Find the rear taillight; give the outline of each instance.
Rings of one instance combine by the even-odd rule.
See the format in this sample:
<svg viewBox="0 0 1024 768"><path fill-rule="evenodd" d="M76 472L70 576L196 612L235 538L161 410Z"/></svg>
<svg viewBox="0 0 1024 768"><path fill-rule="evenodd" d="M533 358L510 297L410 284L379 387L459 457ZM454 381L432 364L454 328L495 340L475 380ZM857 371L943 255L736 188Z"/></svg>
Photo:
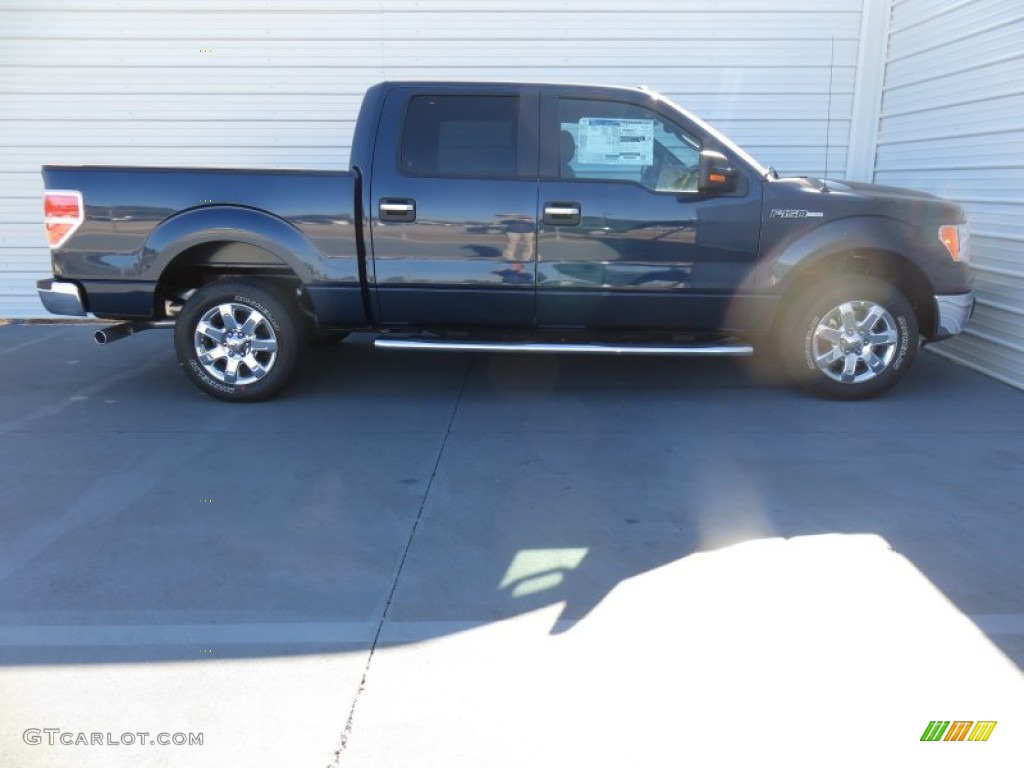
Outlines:
<svg viewBox="0 0 1024 768"><path fill-rule="evenodd" d="M65 243L84 221L84 205L81 193L73 190L45 190L44 195L44 219L47 239L50 249L58 248Z"/></svg>

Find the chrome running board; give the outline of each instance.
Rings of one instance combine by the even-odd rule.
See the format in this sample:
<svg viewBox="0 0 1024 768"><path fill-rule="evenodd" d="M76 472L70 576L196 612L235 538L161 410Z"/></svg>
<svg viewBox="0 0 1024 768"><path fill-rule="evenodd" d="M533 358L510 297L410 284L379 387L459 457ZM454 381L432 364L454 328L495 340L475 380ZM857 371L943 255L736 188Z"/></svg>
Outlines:
<svg viewBox="0 0 1024 768"><path fill-rule="evenodd" d="M753 354L753 347L741 344L728 345L692 344L667 345L635 344L631 345L596 343L487 342L479 341L400 339L378 338L373 342L376 347L391 349L429 349L447 351L582 354L645 355L654 356L749 356Z"/></svg>

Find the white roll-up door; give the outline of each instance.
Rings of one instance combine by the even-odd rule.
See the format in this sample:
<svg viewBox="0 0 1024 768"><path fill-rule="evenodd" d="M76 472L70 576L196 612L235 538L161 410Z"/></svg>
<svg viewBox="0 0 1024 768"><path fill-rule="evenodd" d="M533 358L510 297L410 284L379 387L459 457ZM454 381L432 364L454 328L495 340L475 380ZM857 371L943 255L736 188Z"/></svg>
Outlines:
<svg viewBox="0 0 1024 768"><path fill-rule="evenodd" d="M354 121L364 88L383 79L508 79L575 81L649 86L667 94L729 134L761 160L788 174L820 174L824 171L830 60L835 40L829 170L836 178L844 175L863 0L716 0L707 2L590 0L255 0L0 0L0 317L44 317L33 283L50 272L42 233L39 167L44 164L105 164L338 169L346 166Z"/></svg>
<svg viewBox="0 0 1024 768"><path fill-rule="evenodd" d="M972 232L973 267L979 299L975 316L964 335L933 348L937 351L1018 387L1024 387L1024 4L1016 0L897 0L893 5L876 163L875 182L924 189L962 203L968 211Z"/></svg>

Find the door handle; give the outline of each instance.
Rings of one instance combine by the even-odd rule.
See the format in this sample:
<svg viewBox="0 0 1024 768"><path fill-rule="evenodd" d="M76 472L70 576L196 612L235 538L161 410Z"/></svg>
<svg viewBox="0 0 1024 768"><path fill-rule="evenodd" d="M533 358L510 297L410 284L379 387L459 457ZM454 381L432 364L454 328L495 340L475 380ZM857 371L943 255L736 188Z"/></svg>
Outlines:
<svg viewBox="0 0 1024 768"><path fill-rule="evenodd" d="M381 221L392 222L403 222L407 223L416 221L416 204L414 200L403 198L383 198L379 204L379 217Z"/></svg>
<svg viewBox="0 0 1024 768"><path fill-rule="evenodd" d="M543 213L543 223L547 225L556 226L578 226L581 222L581 207L579 203L571 202L549 202L544 204Z"/></svg>

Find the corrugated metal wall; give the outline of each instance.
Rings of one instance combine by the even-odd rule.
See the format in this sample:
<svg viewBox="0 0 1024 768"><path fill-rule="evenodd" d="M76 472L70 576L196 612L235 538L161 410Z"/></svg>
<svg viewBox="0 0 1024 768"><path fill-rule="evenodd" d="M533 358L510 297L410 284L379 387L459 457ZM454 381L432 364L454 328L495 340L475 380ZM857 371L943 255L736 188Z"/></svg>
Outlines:
<svg viewBox="0 0 1024 768"><path fill-rule="evenodd" d="M33 282L50 271L42 234L40 164L158 164L207 166L345 168L355 115L364 88L384 78L536 79L643 84L666 93L724 130L762 160L787 173L819 174L823 171L830 50L834 35L835 57L829 171L838 178L845 170L862 0L565 0L114 0L0 0L0 317L44 316Z"/></svg>
<svg viewBox="0 0 1024 768"><path fill-rule="evenodd" d="M973 263L980 304L964 336L933 347L937 351L1018 387L1024 387L1024 2L1016 0L896 0L893 9L878 142L875 179L879 183L918 187L958 201L967 208L972 228Z"/></svg>

